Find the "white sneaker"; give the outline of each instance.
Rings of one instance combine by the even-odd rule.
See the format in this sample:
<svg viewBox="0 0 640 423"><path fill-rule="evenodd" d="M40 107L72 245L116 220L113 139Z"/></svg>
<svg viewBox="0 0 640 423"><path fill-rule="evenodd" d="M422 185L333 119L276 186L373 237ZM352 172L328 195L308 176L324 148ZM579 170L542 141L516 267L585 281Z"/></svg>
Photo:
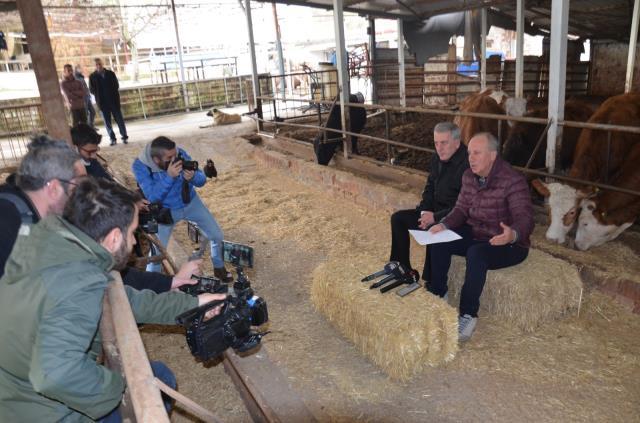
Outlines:
<svg viewBox="0 0 640 423"><path fill-rule="evenodd" d="M477 318L473 317L468 314L463 315L459 317L458 321L459 327L458 326L459 340L461 342L465 342L469 340L474 332L477 321Z"/></svg>

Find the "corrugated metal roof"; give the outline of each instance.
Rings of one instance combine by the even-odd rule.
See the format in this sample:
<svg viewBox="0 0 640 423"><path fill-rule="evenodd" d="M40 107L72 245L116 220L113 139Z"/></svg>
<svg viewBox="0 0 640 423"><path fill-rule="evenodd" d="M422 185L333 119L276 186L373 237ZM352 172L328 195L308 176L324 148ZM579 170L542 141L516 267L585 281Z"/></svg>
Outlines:
<svg viewBox="0 0 640 423"><path fill-rule="evenodd" d="M344 0L344 11L384 18L411 20L423 20L439 14L490 7L490 12L515 20L516 12L516 0L352 0ZM570 2L569 33L583 38L628 41L633 7L633 0L582 0ZM551 0L525 0L525 18L528 25L548 33L551 19ZM278 3L332 9L333 4L332 0L275 0ZM274 0L254 0L256 1L273 2Z"/></svg>

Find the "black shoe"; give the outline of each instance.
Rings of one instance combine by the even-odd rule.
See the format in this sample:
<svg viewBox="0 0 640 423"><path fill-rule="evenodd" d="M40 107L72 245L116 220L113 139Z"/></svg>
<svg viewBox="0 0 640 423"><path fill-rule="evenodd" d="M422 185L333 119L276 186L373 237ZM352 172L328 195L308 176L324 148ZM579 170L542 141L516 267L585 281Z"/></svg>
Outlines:
<svg viewBox="0 0 640 423"><path fill-rule="evenodd" d="M117 144L117 142L114 138L113 141L112 139L110 145L113 146Z"/></svg>
<svg viewBox="0 0 640 423"><path fill-rule="evenodd" d="M123 145L124 144L128 144L128 137L124 138L122 138Z"/></svg>

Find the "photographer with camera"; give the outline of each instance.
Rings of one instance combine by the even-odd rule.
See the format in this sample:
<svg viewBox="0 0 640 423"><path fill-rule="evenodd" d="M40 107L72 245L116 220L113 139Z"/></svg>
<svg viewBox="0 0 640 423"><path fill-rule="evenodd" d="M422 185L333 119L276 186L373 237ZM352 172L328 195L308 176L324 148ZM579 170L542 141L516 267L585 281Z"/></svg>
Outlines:
<svg viewBox="0 0 640 423"><path fill-rule="evenodd" d="M105 291L112 278L108 271L123 269L135 241L133 234L138 224L137 195L111 182L101 179L85 178L74 183L75 189L64 209L63 216L52 215L21 232L7 263L5 275L0 280L0 320L11 323L0 326L0 421L17 422L87 421L92 420L121 421L117 408L122 401L125 384L121 374L96 363L97 351L92 350L97 336ZM203 294L195 297L179 292L154 293L148 290L141 291L125 286L125 290L137 323L174 324L176 315L211 302L225 300L222 294ZM156 375L175 388L175 378L167 367L159 363L151 363ZM202 320L214 318L223 309L213 304Z"/></svg>
<svg viewBox="0 0 640 423"><path fill-rule="evenodd" d="M225 269L222 253L223 233L215 219L196 193L195 187L202 187L206 181L204 173L198 169L198 164L182 149L176 147L176 143L167 137L160 136L148 144L132 166L135 177L145 197L152 203L159 203L170 210L173 223L158 225L158 237L162 245L166 246L170 237L174 224L182 220L195 222L210 242L211 257L214 269L214 275L225 282L232 281L232 274ZM146 270L160 270L160 265L156 263L148 265Z"/></svg>

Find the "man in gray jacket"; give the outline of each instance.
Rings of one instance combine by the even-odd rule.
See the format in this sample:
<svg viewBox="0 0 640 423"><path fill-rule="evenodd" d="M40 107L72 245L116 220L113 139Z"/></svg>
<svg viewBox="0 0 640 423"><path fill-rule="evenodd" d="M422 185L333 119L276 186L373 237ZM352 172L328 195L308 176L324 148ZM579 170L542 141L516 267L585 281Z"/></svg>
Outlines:
<svg viewBox="0 0 640 423"><path fill-rule="evenodd" d="M0 283L0 341L0 422L47 422L54 421L77 422L97 420L109 415L121 402L125 384L120 374L96 363L96 356L91 347L95 340L102 311L102 301L110 279L109 271L122 269L135 242L133 232L138 224L137 195L108 181L87 179L79 181L65 208L63 217L50 216L36 225L22 227ZM149 290L139 291L125 286L134 315L139 323L174 324L176 315L202 304L225 297L219 294L203 294L196 298L179 292L155 293Z"/></svg>
<svg viewBox="0 0 640 423"><path fill-rule="evenodd" d="M75 78L72 66L69 64L65 64L63 70L63 78L60 83L60 87L66 102L67 106L70 111L72 118L72 126L76 126L80 123L87 123L87 113L85 101L86 96L89 94L85 84Z"/></svg>

